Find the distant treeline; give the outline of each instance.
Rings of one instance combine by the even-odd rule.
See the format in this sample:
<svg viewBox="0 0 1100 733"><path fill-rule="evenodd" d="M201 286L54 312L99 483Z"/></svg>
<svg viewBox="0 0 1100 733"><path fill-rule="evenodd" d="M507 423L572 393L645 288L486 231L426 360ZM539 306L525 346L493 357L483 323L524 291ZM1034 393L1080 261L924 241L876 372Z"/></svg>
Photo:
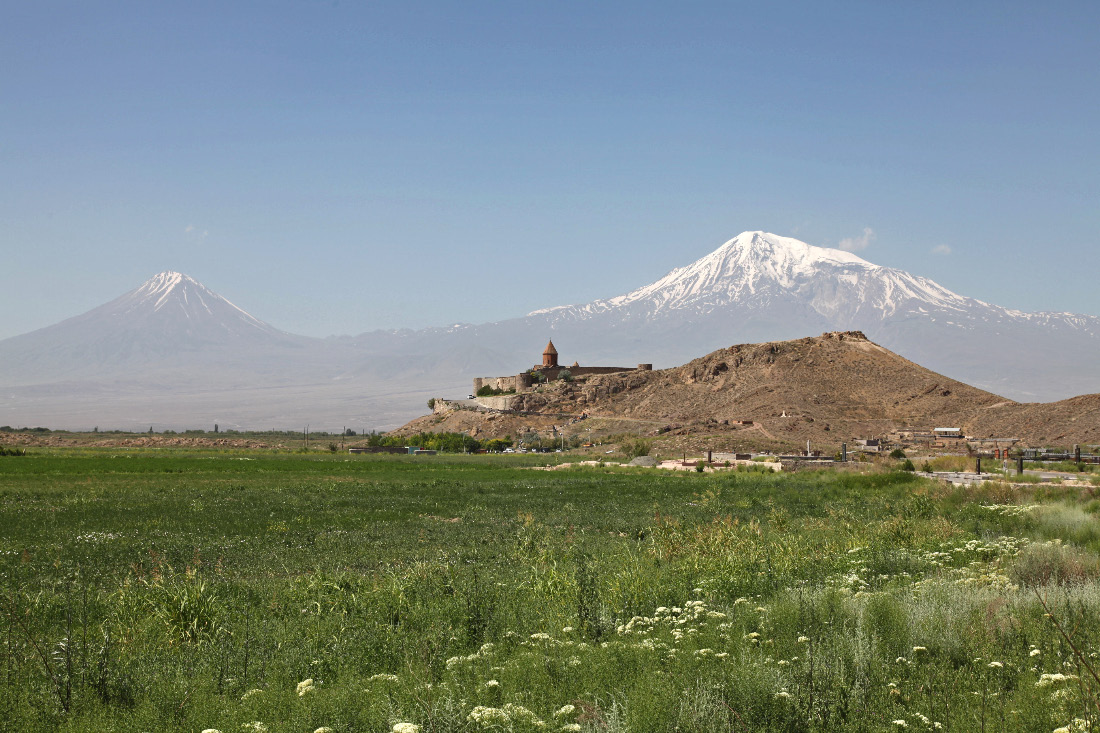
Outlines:
<svg viewBox="0 0 1100 733"><path fill-rule="evenodd" d="M238 430L232 429L220 430L216 424L213 430L197 429L188 429L181 431L167 429L160 431L154 431L151 426L148 430L100 430L97 426L89 431L77 431L39 427L13 427L9 425L0 426L0 433L34 433L45 434L54 433L58 434L91 433L110 435L135 435L152 434L175 435L206 435L210 434L259 437L266 436L285 437L290 438L303 436L304 430ZM356 431L349 428L342 432L309 431L308 436L313 437L338 437L342 435L350 437L359 435Z"/></svg>
<svg viewBox="0 0 1100 733"><path fill-rule="evenodd" d="M480 440L464 433L444 432L421 432L411 436L393 436L375 432L365 434L367 444L371 446L415 447L427 450L458 453L485 450L492 452L500 451L513 445L513 440L509 437L496 439Z"/></svg>

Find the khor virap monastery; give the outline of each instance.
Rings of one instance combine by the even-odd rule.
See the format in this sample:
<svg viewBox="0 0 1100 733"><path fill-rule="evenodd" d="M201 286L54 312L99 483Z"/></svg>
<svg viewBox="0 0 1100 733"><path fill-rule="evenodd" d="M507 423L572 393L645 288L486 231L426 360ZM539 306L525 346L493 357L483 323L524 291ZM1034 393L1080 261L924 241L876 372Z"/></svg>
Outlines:
<svg viewBox="0 0 1100 733"><path fill-rule="evenodd" d="M558 364L559 354L551 339L542 355L542 361L525 372L513 376L491 377L478 377L473 380L473 393L477 394L487 387L497 393L506 392L522 393L533 388L536 384L558 380L598 374L605 374L635 370L652 370L652 364L640 364L636 367L596 366L581 366L576 362L568 367L563 367Z"/></svg>

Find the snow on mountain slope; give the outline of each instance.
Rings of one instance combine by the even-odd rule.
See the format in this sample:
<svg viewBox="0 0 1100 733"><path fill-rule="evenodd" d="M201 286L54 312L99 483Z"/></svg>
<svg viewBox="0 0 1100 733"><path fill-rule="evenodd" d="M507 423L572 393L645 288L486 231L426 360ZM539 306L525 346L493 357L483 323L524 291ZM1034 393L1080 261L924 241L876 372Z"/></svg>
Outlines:
<svg viewBox="0 0 1100 733"><path fill-rule="evenodd" d="M141 380L166 371L191 370L191 379L212 379L217 371L269 370L268 365L282 352L301 352L318 340L285 333L259 320L184 274L163 271L128 293L90 311L45 328L0 342L0 384L39 384L61 379L83 379L102 375Z"/></svg>
<svg viewBox="0 0 1100 733"><path fill-rule="evenodd" d="M877 342L925 366L967 382L1021 399L1058 399L1088 391L1100 391L1100 379L1085 367L1100 355L1100 317L1065 313L1023 313L959 295L924 277L869 262L849 252L810 245L795 239L758 231L742 233L700 259L630 293L585 304L543 309L528 314L527 322L542 324L561 341L570 333L577 335L577 346L621 360L614 348L636 334L629 347L649 349L636 357L671 366L723 345L793 338L828 330L861 330ZM1020 343L1032 347L1026 358L1020 351Z"/></svg>
<svg viewBox="0 0 1100 733"><path fill-rule="evenodd" d="M260 333L276 337L289 336L253 316L186 275L171 271L165 271L152 277L136 289L77 318L83 323L93 322L118 328L131 328L154 323L162 328L171 327L182 328L186 333L203 338L217 338L224 334L231 334L238 337Z"/></svg>
<svg viewBox="0 0 1100 733"><path fill-rule="evenodd" d="M893 313L915 300L940 308L963 309L978 301L962 297L925 278L873 264L849 252L810 245L795 239L757 231L745 232L730 240L713 252L686 266L676 269L657 281L626 294L580 306L566 306L535 311L530 316L571 311L578 317L622 308L653 318L667 311L682 310L707 311L739 303L757 306L773 298L789 294L802 294L822 316L835 316L868 306L884 313Z"/></svg>

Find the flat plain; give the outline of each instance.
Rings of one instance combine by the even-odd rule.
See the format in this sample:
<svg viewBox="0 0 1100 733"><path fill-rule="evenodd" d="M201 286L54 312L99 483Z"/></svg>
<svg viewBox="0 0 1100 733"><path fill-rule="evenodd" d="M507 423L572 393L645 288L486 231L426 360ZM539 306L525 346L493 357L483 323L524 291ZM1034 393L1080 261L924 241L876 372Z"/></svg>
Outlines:
<svg viewBox="0 0 1100 733"><path fill-rule="evenodd" d="M1096 654L1100 649L1099 486L990 483L966 489L941 485L883 463L866 472L666 472L608 466L539 471L544 456L354 456L219 450L39 449L0 458L0 729L27 731L476 731L485 730L682 731L1091 730L1098 724Z"/></svg>

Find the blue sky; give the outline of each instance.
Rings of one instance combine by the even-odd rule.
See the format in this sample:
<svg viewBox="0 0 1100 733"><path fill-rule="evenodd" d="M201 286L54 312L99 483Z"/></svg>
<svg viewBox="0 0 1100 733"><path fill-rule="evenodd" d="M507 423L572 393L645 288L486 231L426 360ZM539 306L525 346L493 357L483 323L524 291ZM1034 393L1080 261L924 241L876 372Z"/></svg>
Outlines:
<svg viewBox="0 0 1100 733"><path fill-rule="evenodd" d="M741 231L762 229L828 247L846 241L868 260L930 277L957 292L1010 307L1100 314L1095 253L1100 227L1100 3L968 2L660 3L44 2L7 6L0 36L0 338L32 330L98 306L164 269L183 271L280 329L313 335L497 320L540 308L624 293L712 250Z"/></svg>

